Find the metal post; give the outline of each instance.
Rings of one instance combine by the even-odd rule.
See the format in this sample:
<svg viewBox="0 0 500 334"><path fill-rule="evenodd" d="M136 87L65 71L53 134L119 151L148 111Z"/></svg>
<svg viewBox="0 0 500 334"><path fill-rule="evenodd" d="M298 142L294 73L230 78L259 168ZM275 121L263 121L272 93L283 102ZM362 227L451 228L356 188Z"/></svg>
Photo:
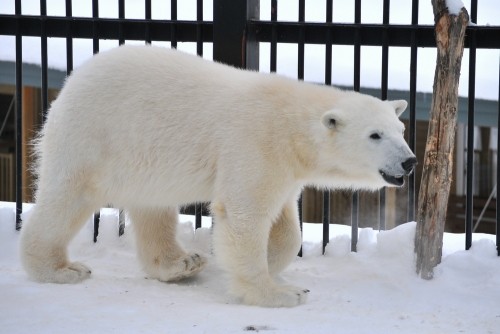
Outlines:
<svg viewBox="0 0 500 334"><path fill-rule="evenodd" d="M254 37L246 34L247 21L253 19L259 19L259 14L260 4L259 0L214 0L213 17L213 59L236 67L257 70L259 69L259 59L258 55L259 51L258 44Z"/></svg>

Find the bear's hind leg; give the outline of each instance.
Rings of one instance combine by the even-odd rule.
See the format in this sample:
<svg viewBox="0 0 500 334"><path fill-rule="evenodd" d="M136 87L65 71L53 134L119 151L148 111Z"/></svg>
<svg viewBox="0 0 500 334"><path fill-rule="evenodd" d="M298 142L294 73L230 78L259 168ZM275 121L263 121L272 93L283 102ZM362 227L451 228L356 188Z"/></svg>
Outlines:
<svg viewBox="0 0 500 334"><path fill-rule="evenodd" d="M296 257L300 249L301 243L301 235L298 217L298 207L297 202L294 198L286 204L282 210L280 216L276 219L271 228L268 247L268 257L269 271L271 275L276 275L286 268Z"/></svg>
<svg viewBox="0 0 500 334"><path fill-rule="evenodd" d="M86 200L74 194L64 193L56 199L48 200L44 195L40 194L29 218L24 222L21 230L20 247L20 256L23 266L31 278L40 282L63 283L76 283L89 277L92 271L86 266L78 262L69 262L67 254L67 247L69 243L92 213L94 209Z"/></svg>
<svg viewBox="0 0 500 334"><path fill-rule="evenodd" d="M143 268L150 277L155 278L161 281L176 281L196 274L203 269L206 264L206 259L202 256L196 253L187 253L179 244L176 239L176 233L178 222L178 213L176 208L165 208L163 209L136 209L128 210L131 219L133 223L136 240L138 256Z"/></svg>

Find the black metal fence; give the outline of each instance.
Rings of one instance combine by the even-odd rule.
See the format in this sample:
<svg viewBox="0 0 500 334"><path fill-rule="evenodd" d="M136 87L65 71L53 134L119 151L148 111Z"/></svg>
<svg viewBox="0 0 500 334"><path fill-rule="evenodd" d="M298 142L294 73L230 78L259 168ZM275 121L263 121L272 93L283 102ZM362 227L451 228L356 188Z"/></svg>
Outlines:
<svg viewBox="0 0 500 334"><path fill-rule="evenodd" d="M145 0L144 19L125 19L126 0L118 0L118 18L103 18L99 16L99 0L92 0L92 17L73 16L72 0L65 0L65 16L47 16L47 0L40 0L40 14L35 16L23 14L22 0L14 0L15 12L11 14L0 14L0 35L15 36L16 87L15 91L16 105L15 121L16 127L16 229L21 228L23 174L21 169L23 152L22 139L22 97L23 75L22 57L23 53L22 42L23 37L32 36L39 38L41 47L41 88L42 114L48 109L48 62L47 39L53 37L66 38L67 75L73 70L73 42L75 38L93 40L93 53L99 52L100 40L116 40L121 44L128 40L150 42L167 41L173 47L182 42L196 42L196 54L203 55L205 43L213 43L213 59L232 65L255 70L259 69L259 43L270 43L270 71L276 71L278 62L277 47L280 43L291 43L297 45L297 79L304 79L304 47L309 44L324 45L325 55L325 84L332 85L332 45L352 45L354 49L353 89L359 91L361 87L361 46L379 46L382 51L380 98L388 99L389 51L391 47L410 47L409 118L408 139L411 149L416 150L416 111L417 49L425 47L435 47L434 27L430 25L419 25L419 0L411 0L411 23L400 25L389 24L390 0L383 0L383 18L380 24L361 23L361 0L354 0L354 23L335 23L332 14L336 10L333 0L324 0L324 22L316 23L306 22L306 0L298 0L298 22L278 21L278 0L270 0L271 19L267 21L260 20L260 0L213 0L213 21L204 21L203 0L196 0L196 19L188 21L177 20L178 0L170 0L170 19L152 19L153 8L151 0ZM466 234L466 250L471 246L473 219L473 136L475 108L476 49L500 49L500 26L471 25L467 28L465 45L470 54L468 92L467 191L465 228ZM415 220L415 175L410 175L408 182L408 221ZM358 193L352 196L352 249L356 250L358 222ZM327 243L330 219L329 192L325 192L323 201L324 247ZM206 207L199 204L186 211L196 214L196 226L200 227L202 214L207 214ZM469 11L471 22L476 22L479 0L472 0ZM500 256L500 212L497 201L496 219L497 237L497 248ZM380 227L384 228L385 217L384 210L380 210ZM385 191L379 193L382 209L385 202ZM284 6L293 5L289 1ZM500 181L497 177L497 188Z"/></svg>

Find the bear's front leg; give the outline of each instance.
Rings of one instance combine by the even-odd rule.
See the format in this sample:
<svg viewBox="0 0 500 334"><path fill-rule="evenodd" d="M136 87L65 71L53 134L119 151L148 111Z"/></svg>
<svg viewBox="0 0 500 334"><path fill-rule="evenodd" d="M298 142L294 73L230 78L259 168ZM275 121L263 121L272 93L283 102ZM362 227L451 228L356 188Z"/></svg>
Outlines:
<svg viewBox="0 0 500 334"><path fill-rule="evenodd" d="M176 240L176 233L178 222L178 213L176 208L152 209L143 209L129 209L128 211L134 226L138 256L143 267L147 274L152 278L167 282L175 281L195 275L205 267L206 263L205 257L196 253L187 253Z"/></svg>
<svg viewBox="0 0 500 334"><path fill-rule="evenodd" d="M275 282L270 275L268 263L268 250L269 236L273 218L264 216L251 216L244 214L235 215L232 209L220 202L215 202L212 207L215 220L214 229L214 249L217 259L221 265L230 275L231 282L230 293L245 304L269 307L291 307L305 303L309 290L289 285L282 285Z"/></svg>

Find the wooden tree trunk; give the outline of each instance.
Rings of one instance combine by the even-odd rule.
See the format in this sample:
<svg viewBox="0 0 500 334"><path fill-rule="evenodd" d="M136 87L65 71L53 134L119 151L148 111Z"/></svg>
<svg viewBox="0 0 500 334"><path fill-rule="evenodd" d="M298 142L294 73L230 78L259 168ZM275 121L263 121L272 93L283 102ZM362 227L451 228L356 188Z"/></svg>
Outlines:
<svg viewBox="0 0 500 334"><path fill-rule="evenodd" d="M458 87L463 51L464 35L469 18L466 9L462 8L458 15L450 15L446 7L445 0L432 0L435 19L435 31L437 46L437 61L436 66L429 126L424 160L423 171L418 201L417 222L417 229L415 238L416 266L417 273L424 279L431 279L433 275L433 269L441 262L443 237L450 187L452 178L454 145L457 119Z"/></svg>

